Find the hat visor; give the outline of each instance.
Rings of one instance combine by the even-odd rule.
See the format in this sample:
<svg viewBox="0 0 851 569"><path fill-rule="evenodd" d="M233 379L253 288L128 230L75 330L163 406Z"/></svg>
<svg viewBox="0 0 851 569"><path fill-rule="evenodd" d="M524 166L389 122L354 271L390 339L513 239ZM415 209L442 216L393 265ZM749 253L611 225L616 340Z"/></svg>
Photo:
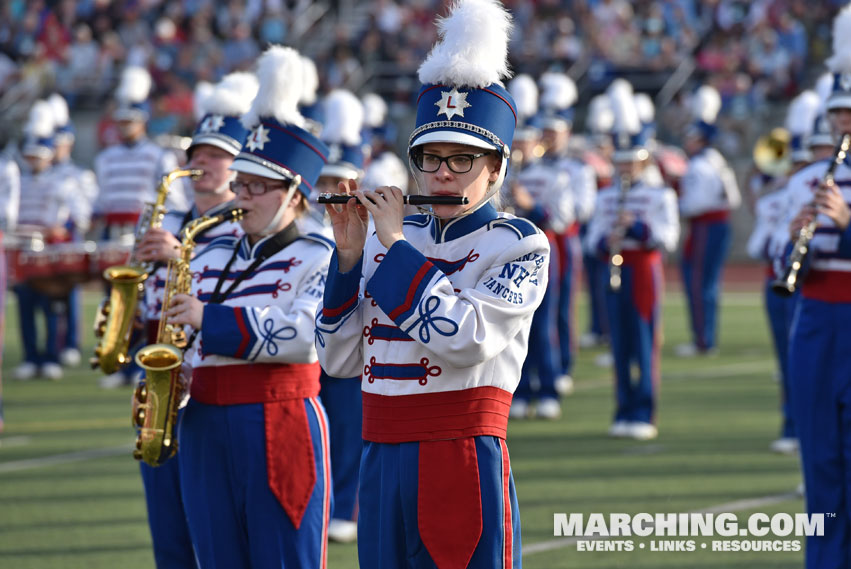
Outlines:
<svg viewBox="0 0 851 569"><path fill-rule="evenodd" d="M52 159L55 153L53 148L42 145L26 145L21 150L21 154L25 157L30 157L48 159Z"/></svg>
<svg viewBox="0 0 851 569"><path fill-rule="evenodd" d="M360 178L360 172L353 168L338 164L332 164L323 166L320 174L320 178L324 176L351 180Z"/></svg>
<svg viewBox="0 0 851 569"><path fill-rule="evenodd" d="M840 109L851 109L851 94L843 93L841 94L834 94L828 97L826 104L826 108L828 111Z"/></svg>
<svg viewBox="0 0 851 569"><path fill-rule="evenodd" d="M273 170L255 162L243 159L237 158L228 169L238 172L255 175L271 179L280 180L290 180L291 178L283 175Z"/></svg>
<svg viewBox="0 0 851 569"><path fill-rule="evenodd" d="M217 136L204 135L194 136L189 147L187 150L190 151L194 148L201 145L208 145L216 147L225 151L234 156L238 155L241 150L241 145L236 145L225 140L221 137Z"/></svg>
<svg viewBox="0 0 851 569"><path fill-rule="evenodd" d="M502 150L497 148L491 143L475 136L465 133L452 130L440 130L428 131L411 143L411 148L430 143L455 143L490 150Z"/></svg>
<svg viewBox="0 0 851 569"><path fill-rule="evenodd" d="M632 149L618 150L613 153L612 161L621 163L626 162L635 162L642 161L649 158L649 152L644 148L634 148Z"/></svg>
<svg viewBox="0 0 851 569"><path fill-rule="evenodd" d="M130 109L120 109L115 110L113 114L113 119L116 121L138 121L143 122L148 120L148 113L140 110Z"/></svg>

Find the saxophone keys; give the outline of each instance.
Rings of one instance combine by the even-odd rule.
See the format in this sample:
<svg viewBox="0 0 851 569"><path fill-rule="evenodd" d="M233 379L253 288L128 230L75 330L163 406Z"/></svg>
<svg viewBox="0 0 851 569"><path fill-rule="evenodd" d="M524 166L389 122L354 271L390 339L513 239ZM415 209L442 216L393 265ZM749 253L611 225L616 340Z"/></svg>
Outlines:
<svg viewBox="0 0 851 569"><path fill-rule="evenodd" d="M140 427L144 426L146 418L147 413L145 408L139 408L136 413L134 418L136 426Z"/></svg>

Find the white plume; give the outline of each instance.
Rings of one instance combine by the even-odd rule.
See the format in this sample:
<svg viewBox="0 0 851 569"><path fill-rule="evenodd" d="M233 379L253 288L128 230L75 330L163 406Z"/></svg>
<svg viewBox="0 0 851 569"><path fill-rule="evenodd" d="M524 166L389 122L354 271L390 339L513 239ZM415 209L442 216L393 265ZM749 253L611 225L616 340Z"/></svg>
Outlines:
<svg viewBox="0 0 851 569"><path fill-rule="evenodd" d="M199 81L196 85L193 94L193 113L196 121L199 121L206 113L206 101L212 92L214 86L212 83L205 81Z"/></svg>
<svg viewBox="0 0 851 569"><path fill-rule="evenodd" d="M589 103L588 114L586 121L587 128L591 133L600 134L611 132L614 125L614 115L610 98L605 93L594 97Z"/></svg>
<svg viewBox="0 0 851 569"><path fill-rule="evenodd" d="M826 60L827 67L834 73L851 73L851 3L842 8L835 18L833 24L833 37L832 41L833 51L833 55Z"/></svg>
<svg viewBox="0 0 851 569"><path fill-rule="evenodd" d="M137 66L128 66L123 72L117 89L115 95L116 99L124 103L141 103L147 100L152 86L152 80L150 75L145 68Z"/></svg>
<svg viewBox="0 0 851 569"><path fill-rule="evenodd" d="M612 90L611 85L608 94L610 101L614 119L612 131L618 134L626 133L633 134L640 132L641 128L641 123L638 110L635 104L631 86L627 89L617 86Z"/></svg>
<svg viewBox="0 0 851 569"><path fill-rule="evenodd" d="M653 122L655 118L655 106L649 95L645 93L634 93L634 102L639 114L639 118L643 124L647 124Z"/></svg>
<svg viewBox="0 0 851 569"><path fill-rule="evenodd" d="M833 85L833 75L829 72L825 72L817 79L815 87L815 92L819 95L821 108L823 109L829 96L832 91Z"/></svg>
<svg viewBox="0 0 851 569"><path fill-rule="evenodd" d="M517 109L519 122L535 115L538 110L538 99L539 93L538 88L533 78L527 74L519 74L508 83L507 89L514 99Z"/></svg>
<svg viewBox="0 0 851 569"><path fill-rule="evenodd" d="M51 104L45 100L37 100L33 105L30 110L27 122L23 129L26 135L42 138L49 137L53 135L55 123L53 110Z"/></svg>
<svg viewBox="0 0 851 569"><path fill-rule="evenodd" d="M259 86L257 78L253 73L241 72L235 72L225 76L220 82L213 87L211 92L204 102L204 114L210 113L226 116L238 116L247 112L257 94Z"/></svg>
<svg viewBox="0 0 851 569"><path fill-rule="evenodd" d="M578 97L578 92L574 81L564 73L546 72L540 77L539 82L541 86L541 91L540 104L542 108L552 111L564 110L570 108L576 101Z"/></svg>
<svg viewBox="0 0 851 569"><path fill-rule="evenodd" d="M720 111L722 103L720 95L714 87L707 85L702 85L695 93L692 97L690 104L692 116L694 119L702 121L708 124L714 124Z"/></svg>
<svg viewBox="0 0 851 569"><path fill-rule="evenodd" d="M69 109L66 100L59 93L53 93L47 100L51 107L53 113L54 125L57 127L62 127L68 124L70 118L69 113Z"/></svg>
<svg viewBox="0 0 851 569"><path fill-rule="evenodd" d="M308 106L313 105L317 99L317 93L319 85L319 78L317 69L315 64L311 58L302 55L302 76L301 80L302 86L302 90L299 99L299 105Z"/></svg>
<svg viewBox="0 0 851 569"><path fill-rule="evenodd" d="M821 101L818 94L812 90L805 90L792 100L789 106L785 125L787 130L794 135L808 135L812 130L818 112L821 105Z"/></svg>
<svg viewBox="0 0 851 569"><path fill-rule="evenodd" d="M258 59L257 77L259 82L259 89L247 113L240 120L245 128L251 129L261 122L261 117L272 117L282 124L292 124L303 128L304 119L297 109L302 92L303 63L302 58L293 48L275 45L268 48Z"/></svg>
<svg viewBox="0 0 851 569"><path fill-rule="evenodd" d="M507 59L509 34L512 27L511 16L497 0L455 0L447 17L437 19L439 39L419 69L419 80L425 84L441 84L479 88L495 83L501 84L501 79L510 77Z"/></svg>
<svg viewBox="0 0 851 569"><path fill-rule="evenodd" d="M364 125L371 128L378 127L384 124L388 110L388 106L382 97L373 93L367 93L362 98L362 103L364 110Z"/></svg>
<svg viewBox="0 0 851 569"><path fill-rule="evenodd" d="M325 120L320 137L324 142L351 145L361 144L361 132L364 114L361 102L354 94L347 90L337 89L328 94L325 100Z"/></svg>

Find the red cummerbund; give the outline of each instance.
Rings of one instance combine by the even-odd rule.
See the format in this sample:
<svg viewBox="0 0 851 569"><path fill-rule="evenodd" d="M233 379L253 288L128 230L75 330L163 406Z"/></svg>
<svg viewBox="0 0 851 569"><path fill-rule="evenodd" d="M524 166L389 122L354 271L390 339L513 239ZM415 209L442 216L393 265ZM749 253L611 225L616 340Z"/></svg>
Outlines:
<svg viewBox="0 0 851 569"><path fill-rule="evenodd" d="M691 223L714 223L728 221L730 214L730 210L715 210L713 211L708 211L690 218Z"/></svg>
<svg viewBox="0 0 851 569"><path fill-rule="evenodd" d="M462 438L477 436L494 436L502 439L506 437L508 414L513 394L490 385L466 390L395 396L382 395L363 392L363 438L368 441L384 443L394 443Z"/></svg>
<svg viewBox="0 0 851 569"><path fill-rule="evenodd" d="M202 403L213 405L228 405L262 403L305 398L318 396L320 387L319 380L320 367L318 363L308 364L255 364L200 367L193 370L190 392L193 399Z"/></svg>
<svg viewBox="0 0 851 569"><path fill-rule="evenodd" d="M140 217L140 212L112 212L104 215L105 222L108 226L125 224L134 225L137 223Z"/></svg>
<svg viewBox="0 0 851 569"><path fill-rule="evenodd" d="M624 261L624 265L632 265L647 264L661 262L661 254L659 250L655 249L631 249L629 250L623 250L621 253Z"/></svg>
<svg viewBox="0 0 851 569"><path fill-rule="evenodd" d="M851 273L842 271L811 270L805 275L801 289L801 294L803 297L830 303L851 303Z"/></svg>

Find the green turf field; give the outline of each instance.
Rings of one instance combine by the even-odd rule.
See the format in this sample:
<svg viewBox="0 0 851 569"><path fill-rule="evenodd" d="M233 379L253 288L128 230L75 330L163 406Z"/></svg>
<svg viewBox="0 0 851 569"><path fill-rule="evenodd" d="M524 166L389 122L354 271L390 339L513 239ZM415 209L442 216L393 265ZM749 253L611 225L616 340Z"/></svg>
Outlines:
<svg viewBox="0 0 851 569"><path fill-rule="evenodd" d="M789 568L802 566L802 552L756 553L711 552L711 538L697 538L694 553L650 552L654 538L634 538L634 552L579 552L574 539L553 536L553 513L676 513L703 510L736 512L741 522L751 512L802 512L803 504L793 493L800 481L797 458L771 454L767 447L779 432L778 386L760 297L755 293L727 293L723 300L720 356L687 361L673 358L672 347L686 339L683 299L678 293L669 293L664 312L666 345L663 351L658 440L646 442L630 442L606 438L613 403L611 371L594 366L595 351L581 352L576 371L576 392L564 402L564 418L555 422L512 422L509 427L509 441L523 527L524 566L528 569L591 568ZM107 391L98 388L96 374L83 367L67 372L64 381L15 382L9 372L20 361L14 305L7 312L6 350L3 363L6 430L0 437L0 569L153 568L139 469L129 453L135 438L129 423L130 389ZM355 546L330 545L329 569L357 568ZM99 297L89 293L86 323ZM94 341L88 338L86 358ZM578 319L585 323L583 306Z"/></svg>

